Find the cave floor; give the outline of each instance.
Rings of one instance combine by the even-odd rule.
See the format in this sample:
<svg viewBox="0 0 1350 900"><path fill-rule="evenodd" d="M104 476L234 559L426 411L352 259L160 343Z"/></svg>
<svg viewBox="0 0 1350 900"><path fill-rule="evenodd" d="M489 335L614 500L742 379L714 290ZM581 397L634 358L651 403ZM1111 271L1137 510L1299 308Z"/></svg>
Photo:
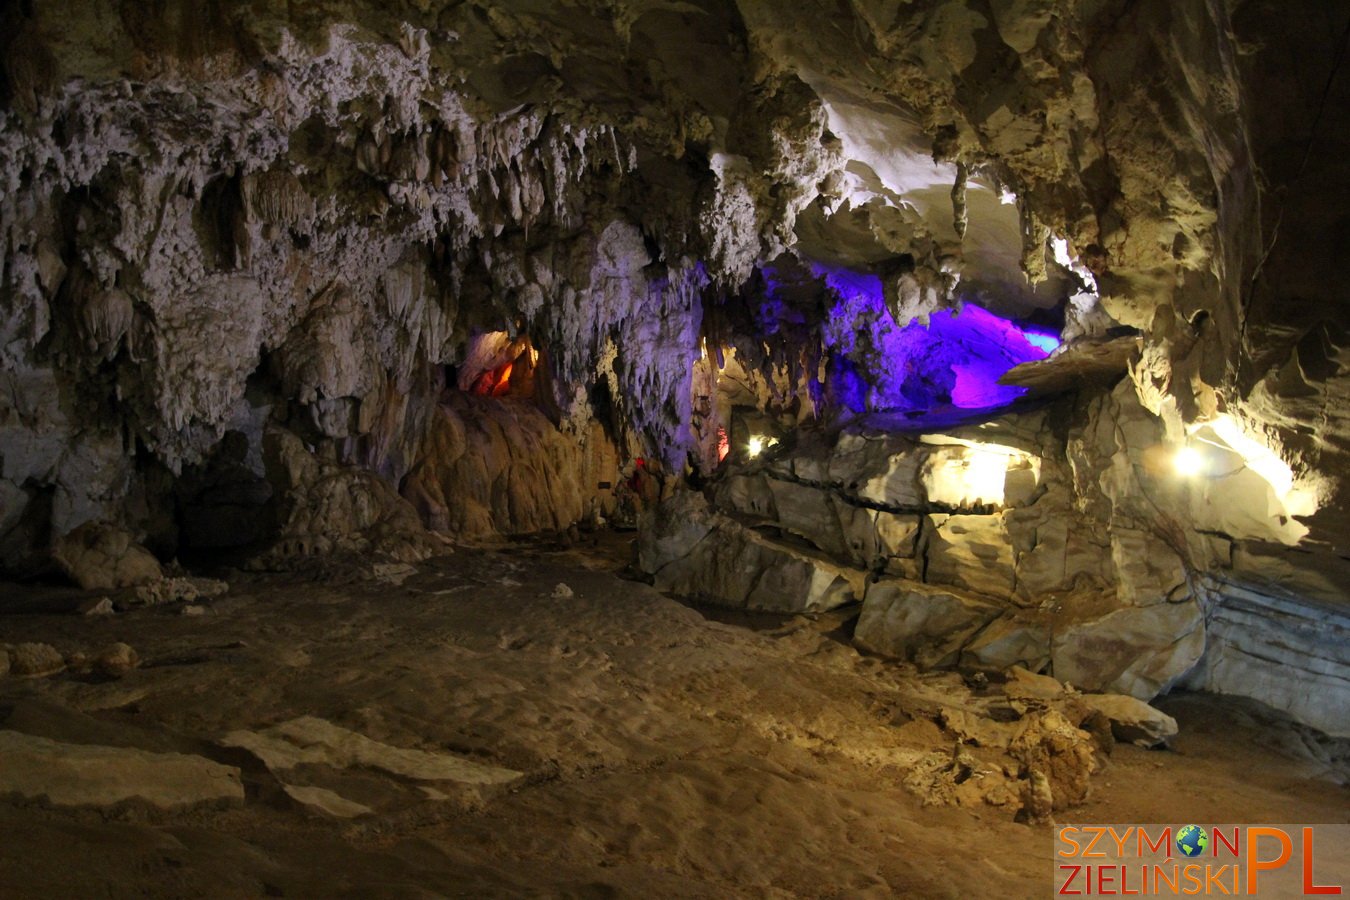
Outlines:
<svg viewBox="0 0 1350 900"><path fill-rule="evenodd" d="M193 616L172 605L87 617L67 611L90 595L68 589L0 586L0 642L48 642L66 654L125 640L140 654L142 666L117 680L65 673L41 679L0 678L0 728L59 741L201 755L242 769L246 800L167 811L138 802L71 808L12 796L0 804L0 894L7 898L44 897L804 896L1037 897L1051 893L1052 829L1014 823L1017 804L929 805L904 782L913 760L953 747L933 720L932 699L962 680L861 656L841 638L845 616L797 619L702 614L619 574L627 547L616 538L585 551L532 545L461 550L382 580L356 565L319 569L306 576L229 574L231 590ZM1187 694L1161 703L1182 725L1170 752L1117 745L1085 805L1057 815L1068 822L1346 822L1347 791L1305 752L1299 732L1232 700ZM308 716L324 720L394 748L418 748L519 771L518 781L484 786L411 778L370 763L303 763L282 772L221 739ZM338 819L292 797L282 786L323 788L371 812Z"/></svg>

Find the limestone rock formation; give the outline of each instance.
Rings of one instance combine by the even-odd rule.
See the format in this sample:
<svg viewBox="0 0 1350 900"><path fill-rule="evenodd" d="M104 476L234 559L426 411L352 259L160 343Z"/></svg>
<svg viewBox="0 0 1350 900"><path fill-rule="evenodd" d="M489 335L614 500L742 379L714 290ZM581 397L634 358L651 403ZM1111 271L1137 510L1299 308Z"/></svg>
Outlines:
<svg viewBox="0 0 1350 900"><path fill-rule="evenodd" d="M1080 701L1093 711L1103 715L1110 720L1114 737L1119 740L1147 747L1164 744L1179 732L1176 720L1134 697L1117 694L1083 694Z"/></svg>
<svg viewBox="0 0 1350 900"><path fill-rule="evenodd" d="M786 612L819 612L857 600L863 594L863 573L791 544L766 537L728 517L711 511L699 495L689 494L686 500L653 508L642 524L639 551L640 562L654 575L656 587L679 595L733 607Z"/></svg>
<svg viewBox="0 0 1350 900"><path fill-rule="evenodd" d="M99 653L94 660L94 667L100 674L112 678L120 678L140 666L140 658L134 649L125 643L119 642L109 646Z"/></svg>
<svg viewBox="0 0 1350 900"><path fill-rule="evenodd" d="M1047 782L1052 809L1066 809L1080 804L1086 800L1090 791L1090 777L1097 768L1096 749L1090 735L1074 725L1058 711L1053 709L1028 715L1019 722L1009 748L1025 767L1033 786L1034 809L1043 804L1044 788L1040 787L1038 775L1044 777Z"/></svg>
<svg viewBox="0 0 1350 900"><path fill-rule="evenodd" d="M88 522L62 538L54 547L53 555L67 575L84 590L113 590L147 584L161 579L163 574L159 563L153 555L123 530L106 523Z"/></svg>
<svg viewBox="0 0 1350 900"><path fill-rule="evenodd" d="M855 632L855 642L860 648L883 655L914 662L925 668L954 666L959 660L963 648L1000 613L999 605L959 591L936 589L930 586L902 581L885 581L868 585L861 616Z"/></svg>
<svg viewBox="0 0 1350 900"><path fill-rule="evenodd" d="M619 474L617 454L598 426L576 436L560 432L539 409L526 402L481 399L472 395L455 397L438 408L421 450L420 461L407 476L402 491L430 528L465 538L564 531L581 520L592 522L613 514Z"/></svg>
<svg viewBox="0 0 1350 900"><path fill-rule="evenodd" d="M444 547L426 531L416 513L385 480L365 470L319 460L309 453L294 434L279 429L268 433L268 458L284 496L279 516L279 536L270 550L261 558L261 565L285 565L288 561L338 552L373 553L403 561L421 561Z"/></svg>
<svg viewBox="0 0 1350 900"><path fill-rule="evenodd" d="M303 764L325 764L341 768L349 766L376 768L404 778L430 782L451 782L468 785L491 785L506 784L519 780L523 773L456 757L427 751L389 746L319 718L307 716L286 722L260 732L235 731L221 739L224 746L241 748L257 756L269 769L281 773Z"/></svg>
<svg viewBox="0 0 1350 900"><path fill-rule="evenodd" d="M0 730L0 754L6 763L0 767L0 795L14 795L27 800L44 801L55 806L109 807L129 801L143 802L161 810L181 809L203 804L218 805L241 804L245 798L239 770L200 757L174 753L152 753L137 749L83 744L69 744L13 731Z"/></svg>
<svg viewBox="0 0 1350 900"><path fill-rule="evenodd" d="M806 612L862 600L870 645L902 656L995 671L1016 662L1143 698L1175 685L1199 664L1193 683L1266 697L1324 725L1344 718L1344 655L1310 632L1310 620L1345 626L1344 590L1328 608L1300 586L1350 552L1350 347L1336 290L1350 139L1343 40L1350 11L1319 2L1020 2L667 2L214 4L29 1L0 10L0 567L6 575L43 576L53 556L86 590L158 585L158 560L217 554L265 568L336 552L410 563L445 549L435 532L470 540L636 520L683 481L707 490L712 506L682 524L646 517L642 563L667 590L744 607ZM1231 576L1248 543L1300 548L1275 586ZM1310 651L1292 689L1271 672L1285 634Z"/></svg>
<svg viewBox="0 0 1350 900"><path fill-rule="evenodd" d="M1345 655L1307 601L1262 599L1270 627L1234 627L1253 603L1247 543L1187 531L1179 525L1195 501L1195 487L1149 459L1162 427L1122 385L1104 402L1058 404L977 426L914 434L868 420L836 431L804 428L787 444L725 470L701 493L677 494L650 515L640 535L638 563L662 590L727 606L803 612L858 601L862 603L853 641L866 651L932 668L961 667L993 673L1015 666L1047 672L1081 690L1115 692L1145 701L1183 684L1202 684L1275 703L1308 723L1331 730L1344 702ZM1121 740L1158 741L1171 732L1166 722L1134 721L1120 724ZM1262 659L1285 658L1300 671L1295 691ZM1242 504L1245 498L1214 493L1205 502ZM1116 428L1125 420L1140 436L1123 440Z"/></svg>
<svg viewBox="0 0 1350 900"><path fill-rule="evenodd" d="M41 643L23 643L9 649L7 659L9 673L19 677L43 677L61 672L65 669L66 663L60 652L50 645Z"/></svg>

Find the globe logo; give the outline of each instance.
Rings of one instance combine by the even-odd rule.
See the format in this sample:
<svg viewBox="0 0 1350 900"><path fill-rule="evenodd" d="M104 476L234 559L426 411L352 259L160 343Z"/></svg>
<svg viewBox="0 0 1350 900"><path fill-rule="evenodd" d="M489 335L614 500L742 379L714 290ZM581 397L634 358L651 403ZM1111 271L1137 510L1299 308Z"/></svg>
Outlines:
<svg viewBox="0 0 1350 900"><path fill-rule="evenodd" d="M1199 856L1207 847L1209 838L1205 829L1193 824L1185 826L1178 831L1175 843L1177 848L1183 856L1190 858Z"/></svg>

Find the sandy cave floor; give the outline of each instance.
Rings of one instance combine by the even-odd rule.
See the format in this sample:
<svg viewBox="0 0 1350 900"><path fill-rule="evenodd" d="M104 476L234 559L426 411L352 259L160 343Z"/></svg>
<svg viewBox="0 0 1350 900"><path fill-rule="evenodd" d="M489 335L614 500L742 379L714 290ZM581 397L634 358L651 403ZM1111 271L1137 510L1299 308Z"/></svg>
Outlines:
<svg viewBox="0 0 1350 900"><path fill-rule="evenodd" d="M534 544L460 551L426 563L398 586L341 566L309 576L228 574L231 590L194 617L171 605L87 618L68 611L90 595L62 588L0 585L0 642L43 641L66 653L125 640L140 653L142 667L115 681L68 673L43 679L0 678L0 727L66 742L199 754L244 769L244 804L166 812L133 803L107 809L67 809L12 798L0 802L0 897L13 898L569 896L726 897L1037 897L1050 895L1052 831L1013 822L1017 805L929 806L903 782L914 761L953 745L934 720L936 697L965 687L959 674L918 675L909 667L861 656L845 642L846 615L808 619L701 613L620 575L627 541L619 535L587 551ZM1303 734L1241 701L1182 694L1160 702L1182 725L1171 752L1116 746L1087 804L1058 818L1078 822L1350 822L1349 791L1307 748ZM260 729L301 716L318 717L389 745L447 753L526 773L510 786L427 786L374 768L303 765L282 774L288 783L326 788L375 812L342 820L303 808L284 793L278 776L244 751L217 743L229 731ZM561 581L574 596L552 596Z"/></svg>

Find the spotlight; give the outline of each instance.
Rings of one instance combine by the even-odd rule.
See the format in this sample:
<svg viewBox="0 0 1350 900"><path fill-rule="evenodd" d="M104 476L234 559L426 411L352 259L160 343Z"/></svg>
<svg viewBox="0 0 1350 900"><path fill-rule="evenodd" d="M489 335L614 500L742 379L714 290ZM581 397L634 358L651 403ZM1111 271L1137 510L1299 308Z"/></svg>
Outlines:
<svg viewBox="0 0 1350 900"><path fill-rule="evenodd" d="M765 444L764 439L760 436L755 435L749 438L747 445L747 455L752 458L757 456L763 451Z"/></svg>
<svg viewBox="0 0 1350 900"><path fill-rule="evenodd" d="M1203 474L1206 468L1206 460L1204 455L1194 447L1185 446L1178 449L1173 458L1173 465L1176 472L1183 477L1193 477Z"/></svg>

